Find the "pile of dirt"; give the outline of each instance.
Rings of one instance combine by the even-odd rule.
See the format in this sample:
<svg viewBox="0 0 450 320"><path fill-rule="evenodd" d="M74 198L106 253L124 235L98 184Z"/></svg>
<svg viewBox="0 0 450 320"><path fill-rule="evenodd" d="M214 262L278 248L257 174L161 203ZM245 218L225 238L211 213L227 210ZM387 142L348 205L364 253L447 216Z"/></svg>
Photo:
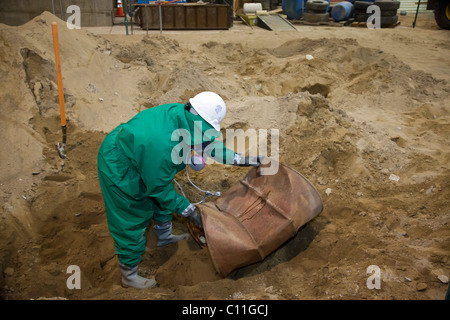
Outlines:
<svg viewBox="0 0 450 320"><path fill-rule="evenodd" d="M291 38L281 43L276 39L258 47L246 46L240 43L255 36L243 34L240 42L232 34L217 40L217 35L207 34L200 42L195 34L103 37L83 30L67 30L64 22L47 12L19 28L0 25L0 113L2 149L1 153L0 194L3 205L0 211L0 297L7 299L29 299L59 297L74 299L418 299L443 299L448 285L437 278L450 275L449 199L450 119L448 82L411 67L392 54L376 48L362 46L355 38ZM249 130L278 129L280 161L299 171L315 185L324 200L324 211L299 231L294 237L260 263L239 269L223 280L214 270L207 250L199 247L192 239L162 248L156 247L155 237L149 228L146 251L139 267L143 276L155 276L160 286L149 291L121 288L112 238L109 234L103 200L97 176L97 152L106 133L142 110L162 103L183 102L202 90L214 91L223 96L228 106L222 134L228 144L235 140L229 132L244 136ZM60 159L55 146L61 139L51 28L52 21L58 21L68 128L67 160ZM201 172L190 172L191 179L203 189L224 192L246 174L247 168L210 164ZM381 269L381 290L371 290L366 286L367 268L372 264ZM78 265L82 273L81 290L67 288L67 267ZM189 183L183 171L175 177L192 203L203 198ZM183 220L174 215L174 233L188 232ZM233 146L247 153L256 152L244 144Z"/></svg>

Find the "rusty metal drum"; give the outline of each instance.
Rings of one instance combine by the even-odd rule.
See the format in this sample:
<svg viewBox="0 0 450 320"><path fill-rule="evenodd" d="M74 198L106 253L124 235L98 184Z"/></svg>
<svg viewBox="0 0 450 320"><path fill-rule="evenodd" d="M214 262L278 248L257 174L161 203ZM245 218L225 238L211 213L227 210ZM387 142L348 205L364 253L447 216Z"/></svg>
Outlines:
<svg viewBox="0 0 450 320"><path fill-rule="evenodd" d="M202 217L206 242L214 265L218 273L224 277L230 274L233 270L262 260L286 241L297 233L300 227L304 225L320 213L323 207L323 202L317 190L306 178L292 168L280 163L278 173L271 175L261 175L261 167L251 169L244 178L234 185L213 202L209 202L197 205Z"/></svg>

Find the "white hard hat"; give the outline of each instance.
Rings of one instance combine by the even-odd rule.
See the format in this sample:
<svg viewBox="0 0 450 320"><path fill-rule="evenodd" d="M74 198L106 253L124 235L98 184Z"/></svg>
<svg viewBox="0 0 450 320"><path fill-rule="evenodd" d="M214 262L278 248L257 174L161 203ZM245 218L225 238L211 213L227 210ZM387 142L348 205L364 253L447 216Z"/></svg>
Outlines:
<svg viewBox="0 0 450 320"><path fill-rule="evenodd" d="M220 122L224 119L226 112L226 106L224 100L217 94L213 92L206 91L198 94L194 97L189 100L190 104L199 115L207 122L213 126L215 130L220 131Z"/></svg>

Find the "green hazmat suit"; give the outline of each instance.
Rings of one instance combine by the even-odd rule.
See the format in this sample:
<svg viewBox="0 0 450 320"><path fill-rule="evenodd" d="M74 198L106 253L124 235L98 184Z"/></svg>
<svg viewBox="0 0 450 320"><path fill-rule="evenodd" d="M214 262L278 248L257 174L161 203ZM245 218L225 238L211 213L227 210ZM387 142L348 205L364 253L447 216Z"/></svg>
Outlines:
<svg viewBox="0 0 450 320"><path fill-rule="evenodd" d="M172 213L181 214L190 204L189 200L177 192L172 182L175 175L186 167L186 160L190 155L192 146L213 141L215 146L211 156L219 162L232 164L235 153L216 139L221 134L199 116L193 114L186 110L184 105L176 103L162 105L140 112L129 121L120 125L106 136L100 148L98 155L98 173L105 204L109 229L115 244L116 253L120 262L129 266L135 266L141 261L141 257L145 250L146 230L152 218L158 222L166 222L172 220Z"/></svg>

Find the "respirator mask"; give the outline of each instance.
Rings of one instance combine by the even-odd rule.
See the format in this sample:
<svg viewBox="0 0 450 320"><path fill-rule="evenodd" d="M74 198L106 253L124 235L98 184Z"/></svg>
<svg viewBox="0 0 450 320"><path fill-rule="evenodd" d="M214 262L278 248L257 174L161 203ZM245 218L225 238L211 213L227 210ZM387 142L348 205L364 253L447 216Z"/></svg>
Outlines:
<svg viewBox="0 0 450 320"><path fill-rule="evenodd" d="M196 145L192 147L192 149L195 153L195 154L191 156L190 162L189 165L193 170L198 171L202 170L205 167L207 158L207 154L209 150L209 148L210 144L214 141L207 141L209 142L205 142L200 145Z"/></svg>

